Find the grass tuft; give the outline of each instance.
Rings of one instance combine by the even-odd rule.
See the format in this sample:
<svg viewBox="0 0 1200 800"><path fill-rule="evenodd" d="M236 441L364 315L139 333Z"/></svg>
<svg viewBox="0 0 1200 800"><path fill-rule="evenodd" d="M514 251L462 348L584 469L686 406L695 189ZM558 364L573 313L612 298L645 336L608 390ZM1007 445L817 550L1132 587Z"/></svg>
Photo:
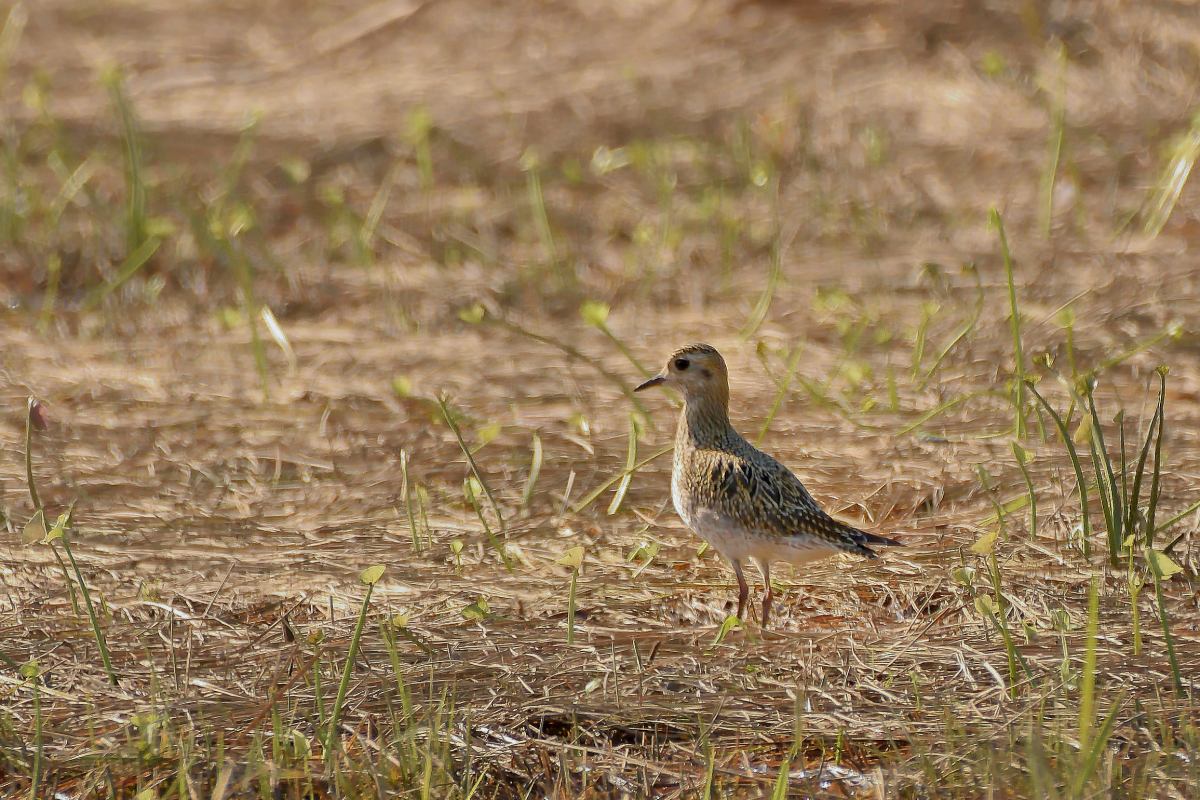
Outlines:
<svg viewBox="0 0 1200 800"><path fill-rule="evenodd" d="M1092 530L1091 526L1088 493L1088 485L1085 480L1079 456L1072 437L1061 415L1053 409L1032 383L1027 383L1027 388L1050 416L1054 422L1067 453L1075 476L1080 505L1080 522L1082 529L1082 545L1085 558L1090 558L1091 536Z"/></svg>
<svg viewBox="0 0 1200 800"><path fill-rule="evenodd" d="M351 673L358 654L361 639L374 587L383 576L385 569L381 564L364 570L359 576L360 580L367 588L351 638L348 653L344 664L341 678L327 725L327 735L325 745L325 756L327 768L332 771L336 768L337 755L340 751L340 723L349 688Z"/></svg>
<svg viewBox="0 0 1200 800"><path fill-rule="evenodd" d="M452 432L469 465L471 472L487 500L498 524L501 537L507 539L507 528L504 517L488 483L478 466L471 450L466 443L455 419L449 408L446 397L440 396L435 400L445 422ZM470 498L476 508L487 539L495 550L507 569L512 570L510 557L499 539L493 534L475 500L473 491Z"/></svg>
<svg viewBox="0 0 1200 800"><path fill-rule="evenodd" d="M57 553L56 543L61 543L70 563L79 589L83 597L92 631L102 662L104 670L112 686L119 685L118 677L113 665L106 638L102 628L86 581L71 549L69 536L74 510L74 501L48 531L45 525L45 512L33 478L32 459L32 445L33 431L42 418L40 404L31 396L27 404L25 431L25 461L28 490L36 513L24 530L27 540L39 541L50 546L61 567L62 563ZM72 588L72 603L74 607L74 596ZM30 537L31 529L35 536ZM45 427L44 421L39 425Z"/></svg>
<svg viewBox="0 0 1200 800"><path fill-rule="evenodd" d="M140 251L148 238L148 218L141 138L135 114L124 88L124 80L119 70L113 69L105 73L104 80L121 128L125 159L126 217L125 223L127 253L131 255Z"/></svg>

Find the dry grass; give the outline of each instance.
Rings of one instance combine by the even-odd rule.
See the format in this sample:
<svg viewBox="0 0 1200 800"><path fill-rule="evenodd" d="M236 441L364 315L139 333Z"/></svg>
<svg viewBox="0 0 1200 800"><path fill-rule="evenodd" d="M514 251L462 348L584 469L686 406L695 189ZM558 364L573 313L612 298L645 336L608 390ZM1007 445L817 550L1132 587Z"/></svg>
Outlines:
<svg viewBox="0 0 1200 800"><path fill-rule="evenodd" d="M1048 417L1024 406L1038 529L1030 531L1026 481L1014 456L1013 344L1005 268L987 209L1000 208L1012 249L1024 368L1054 408L1080 422L1067 390L1094 369L1105 442L1116 455L1123 408L1131 474L1157 399L1156 365L1169 364L1158 524L1191 507L1200 477L1200 372L1194 367L1200 311L1195 185L1186 184L1156 237L1154 186L1192 122L1199 27L1185 6L1108 3L1075 15L1035 2L1020 13L937 3L506 3L238 4L140 2L109 9L81 3L40 2L0 52L5 166L0 205L0 511L0 787L5 796L221 797L394 796L1188 797L1200 780L1200 732L1192 680L1200 666L1195 514L1154 534L1182 570L1155 590L1137 527L1132 550L1111 560L1094 483L1090 556L1084 557L1075 472ZM668 456L640 467L615 514L612 488L577 506L624 469L638 367L695 338L710 341L731 361L736 424L752 436L778 401L764 445L796 469L828 508L907 544L878 562L832 561L783 574L773 630L750 625L715 641L733 600L730 572L681 527L668 505ZM62 544L25 543L24 407L29 394L46 403L50 427L34 436L34 477L49 520L75 502L70 548L90 589L119 683L109 684L76 581L64 577ZM365 592L360 570L387 565L372 595L339 726L340 752L328 752L326 728ZM669 444L673 412L666 398L647 398L637 460ZM138 132L122 132L98 68L117 61ZM473 471L432 399L443 395L504 520L468 481ZM557 559L582 545L574 643L566 644L570 570ZM587 300L608 305L607 335L579 314ZM162 242L143 266L126 259L144 239ZM535 434L544 453L536 485L527 493ZM1076 437L1087 481L1095 481L1086 431ZM258 315L263 306L280 322L285 349ZM1175 689L1163 618L1184 686ZM129 141L141 142L136 177L129 171ZM503 538L508 570L484 530ZM998 529L993 551L971 546Z"/></svg>

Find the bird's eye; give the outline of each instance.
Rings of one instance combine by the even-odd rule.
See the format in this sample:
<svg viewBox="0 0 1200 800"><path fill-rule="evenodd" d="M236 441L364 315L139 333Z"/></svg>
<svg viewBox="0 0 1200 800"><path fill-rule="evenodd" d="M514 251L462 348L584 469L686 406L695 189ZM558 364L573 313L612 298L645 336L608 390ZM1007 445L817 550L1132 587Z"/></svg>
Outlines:
<svg viewBox="0 0 1200 800"><path fill-rule="evenodd" d="M683 358L679 358L674 361L674 365L677 370L682 371L686 370L690 364L689 360Z"/></svg>

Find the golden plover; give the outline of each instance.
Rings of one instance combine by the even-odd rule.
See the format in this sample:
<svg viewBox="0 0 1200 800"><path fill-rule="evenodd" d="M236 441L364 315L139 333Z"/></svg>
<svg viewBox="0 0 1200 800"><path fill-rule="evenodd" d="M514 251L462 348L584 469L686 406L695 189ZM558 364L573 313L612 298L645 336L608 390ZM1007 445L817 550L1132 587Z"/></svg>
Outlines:
<svg viewBox="0 0 1200 800"><path fill-rule="evenodd" d="M785 465L754 447L733 429L728 416L729 393L727 368L721 355L708 344L693 344L673 352L662 372L636 387L635 392L663 384L678 389L686 400L677 427L672 476L672 504L686 525L730 561L738 581L738 617L742 620L749 591L742 565L748 559L755 561L764 579L762 626L767 626L771 604L770 563L777 560L800 564L843 552L876 558L869 545L898 545L897 541L861 531L838 521L820 509L798 478Z"/></svg>

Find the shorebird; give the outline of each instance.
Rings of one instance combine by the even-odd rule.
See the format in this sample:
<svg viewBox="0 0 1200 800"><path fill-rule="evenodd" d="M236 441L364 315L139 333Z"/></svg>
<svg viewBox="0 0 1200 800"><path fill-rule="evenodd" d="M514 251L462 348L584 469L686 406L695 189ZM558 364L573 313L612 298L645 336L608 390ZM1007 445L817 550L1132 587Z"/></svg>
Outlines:
<svg viewBox="0 0 1200 800"><path fill-rule="evenodd" d="M743 573L743 563L753 559L762 574L764 589L761 625L768 625L772 598L770 567L772 560L801 564L844 552L872 558L878 555L867 545L896 545L900 542L856 529L829 516L817 504L798 478L782 463L753 446L733 428L728 417L729 394L727 366L719 352L708 344L691 344L674 352L661 372L635 388L635 392L663 384L681 391L685 401L677 427L672 475L673 506L685 524L731 563L738 582L738 618L742 620L750 591Z"/></svg>

